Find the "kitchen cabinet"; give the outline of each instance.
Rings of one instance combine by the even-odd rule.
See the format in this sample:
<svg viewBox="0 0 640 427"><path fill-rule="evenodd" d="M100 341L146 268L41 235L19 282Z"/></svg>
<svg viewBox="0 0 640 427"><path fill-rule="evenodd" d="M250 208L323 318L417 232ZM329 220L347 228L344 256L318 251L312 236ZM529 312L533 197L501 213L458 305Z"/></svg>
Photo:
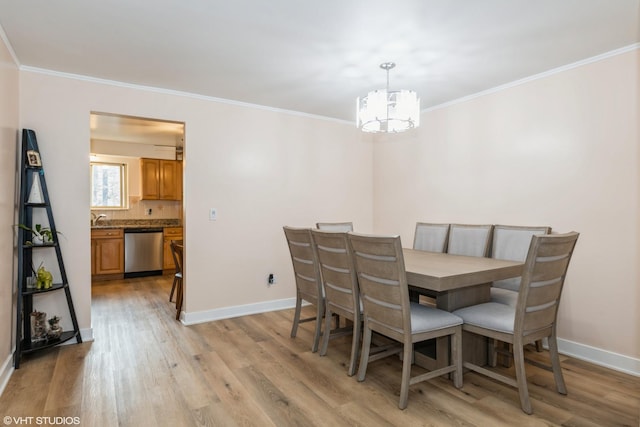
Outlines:
<svg viewBox="0 0 640 427"><path fill-rule="evenodd" d="M165 227L163 233L163 254L163 270L175 270L175 266L172 254L170 245L172 240L183 240L183 227Z"/></svg>
<svg viewBox="0 0 640 427"><path fill-rule="evenodd" d="M182 166L181 161L142 158L140 162L141 166L141 198L144 200L182 200Z"/></svg>
<svg viewBox="0 0 640 427"><path fill-rule="evenodd" d="M124 236L123 229L110 229L94 229L91 231L92 257L92 274L95 278L99 278L104 275L124 275Z"/></svg>

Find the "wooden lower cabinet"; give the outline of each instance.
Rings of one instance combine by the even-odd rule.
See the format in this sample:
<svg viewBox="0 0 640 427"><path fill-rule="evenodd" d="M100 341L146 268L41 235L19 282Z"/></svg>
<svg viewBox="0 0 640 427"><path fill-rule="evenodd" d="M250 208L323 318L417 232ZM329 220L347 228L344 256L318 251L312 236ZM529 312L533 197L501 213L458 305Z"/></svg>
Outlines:
<svg viewBox="0 0 640 427"><path fill-rule="evenodd" d="M170 245L172 240L183 240L183 227L165 227L163 231L163 253L164 251L163 260L163 268L166 273L171 273L175 271L175 265L174 263Z"/></svg>
<svg viewBox="0 0 640 427"><path fill-rule="evenodd" d="M124 276L124 236L123 229L94 229L91 233L91 242L92 264L91 269L92 275L92 279L99 280L118 278Z"/></svg>

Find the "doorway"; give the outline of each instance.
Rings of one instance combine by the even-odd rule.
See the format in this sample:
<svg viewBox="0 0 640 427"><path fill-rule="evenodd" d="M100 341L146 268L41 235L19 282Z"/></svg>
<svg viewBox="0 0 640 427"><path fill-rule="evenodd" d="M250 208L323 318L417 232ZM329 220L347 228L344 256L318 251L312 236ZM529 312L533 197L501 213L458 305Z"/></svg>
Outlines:
<svg viewBox="0 0 640 427"><path fill-rule="evenodd" d="M97 112L90 112L91 217L92 285L144 275L174 275L175 267L171 250L171 241L183 239L184 205L182 195L184 169L183 160L185 144L185 123L181 122ZM125 237L134 230L152 229L161 233L160 246L153 251L158 259L148 271L126 272L127 265L140 265L131 258L137 256L133 249L127 250Z"/></svg>

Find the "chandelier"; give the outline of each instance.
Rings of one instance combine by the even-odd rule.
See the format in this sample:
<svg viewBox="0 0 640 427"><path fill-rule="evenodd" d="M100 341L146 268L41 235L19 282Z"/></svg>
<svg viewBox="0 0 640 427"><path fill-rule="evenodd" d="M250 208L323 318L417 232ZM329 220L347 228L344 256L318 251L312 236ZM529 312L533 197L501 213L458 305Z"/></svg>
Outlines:
<svg viewBox="0 0 640 427"><path fill-rule="evenodd" d="M365 132L378 133L393 133L402 132L419 126L420 110L420 100L415 91L406 90L392 91L389 90L389 71L395 67L395 63L391 62L381 63L380 68L386 70L387 74L387 82L386 89L382 89L369 92L367 96L357 99L357 126Z"/></svg>

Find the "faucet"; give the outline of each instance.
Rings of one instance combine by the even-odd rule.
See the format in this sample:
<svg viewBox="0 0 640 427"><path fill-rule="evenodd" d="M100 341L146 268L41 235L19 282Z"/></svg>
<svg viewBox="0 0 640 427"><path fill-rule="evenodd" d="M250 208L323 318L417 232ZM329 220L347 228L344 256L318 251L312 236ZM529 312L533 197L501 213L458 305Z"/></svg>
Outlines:
<svg viewBox="0 0 640 427"><path fill-rule="evenodd" d="M92 226L96 226L99 221L103 218L106 218L106 215L104 214L97 215L93 213L91 213L92 221L91 219L91 224Z"/></svg>

